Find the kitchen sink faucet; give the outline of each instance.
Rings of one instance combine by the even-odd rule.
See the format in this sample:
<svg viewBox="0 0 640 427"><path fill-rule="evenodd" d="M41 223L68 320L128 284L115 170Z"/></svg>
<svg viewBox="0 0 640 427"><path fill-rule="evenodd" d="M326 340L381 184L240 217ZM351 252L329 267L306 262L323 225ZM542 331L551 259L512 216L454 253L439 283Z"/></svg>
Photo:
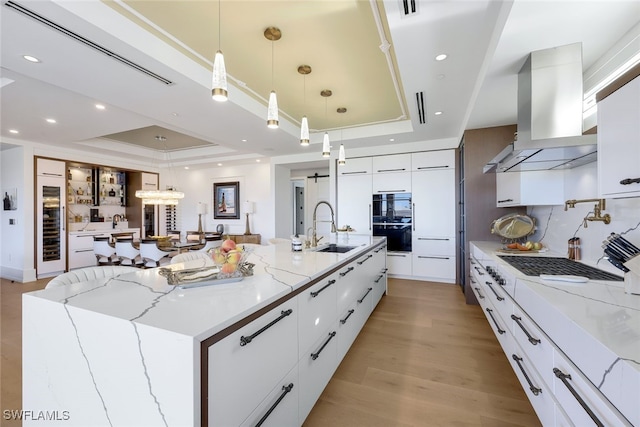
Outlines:
<svg viewBox="0 0 640 427"><path fill-rule="evenodd" d="M316 205L314 209L313 216L313 227L311 245L313 247L317 247L318 242L324 237L322 235L319 239L317 236L317 230L316 226L317 222L317 211L318 207L322 204L326 204L329 208L331 212L331 233L337 233L335 222L334 212L333 208L329 202L325 201L319 201ZM323 222L329 222L327 221L320 221Z"/></svg>

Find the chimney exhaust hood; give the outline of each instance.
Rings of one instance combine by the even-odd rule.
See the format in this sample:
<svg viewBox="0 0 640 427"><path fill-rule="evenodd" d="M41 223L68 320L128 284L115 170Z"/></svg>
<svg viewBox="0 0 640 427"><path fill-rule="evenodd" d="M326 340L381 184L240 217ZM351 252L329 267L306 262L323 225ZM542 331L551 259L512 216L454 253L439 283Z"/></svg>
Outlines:
<svg viewBox="0 0 640 427"><path fill-rule="evenodd" d="M482 171L510 172L567 169L590 163L597 159L597 135L583 135L583 110L582 47L581 42L554 48L531 52L518 75L518 89L517 138L486 165Z"/></svg>

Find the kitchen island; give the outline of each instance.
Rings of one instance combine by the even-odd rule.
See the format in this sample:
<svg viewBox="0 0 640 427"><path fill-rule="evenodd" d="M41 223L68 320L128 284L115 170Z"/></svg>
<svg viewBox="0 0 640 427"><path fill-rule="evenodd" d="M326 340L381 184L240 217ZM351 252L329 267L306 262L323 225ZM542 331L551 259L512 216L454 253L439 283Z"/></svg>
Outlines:
<svg viewBox="0 0 640 427"><path fill-rule="evenodd" d="M625 293L623 281L591 280L584 282L560 281L525 275L505 261L504 255L547 257L564 257L557 253L522 254L505 253L498 242L471 242L471 276L472 288L493 330L543 425L595 425L618 426L640 425L640 296Z"/></svg>
<svg viewBox="0 0 640 427"><path fill-rule="evenodd" d="M332 242L355 247L346 253L331 253L312 250L292 253L290 244L245 245L250 252L247 261L254 264L254 275L237 282L182 289L169 285L157 268L25 294L23 298L23 409L34 411L47 411L55 416L49 420L54 425L98 426L107 425L137 426L252 425L264 418L264 425L301 425L366 320L386 289L386 242L384 238L349 236L347 241ZM203 261L192 261L183 265L191 269Z"/></svg>

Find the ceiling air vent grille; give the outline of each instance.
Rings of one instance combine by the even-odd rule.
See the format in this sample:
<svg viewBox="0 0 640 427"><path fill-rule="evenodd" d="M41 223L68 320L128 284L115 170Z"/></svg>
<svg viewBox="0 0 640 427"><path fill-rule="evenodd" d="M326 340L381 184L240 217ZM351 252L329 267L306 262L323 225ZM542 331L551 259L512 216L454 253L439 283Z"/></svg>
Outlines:
<svg viewBox="0 0 640 427"><path fill-rule="evenodd" d="M147 69L142 66L131 61L104 47L97 44L70 30L59 25L36 13L12 1L7 1L4 5L28 17L46 25L55 30L75 40L124 64L141 72L167 85L173 84L173 82Z"/></svg>
<svg viewBox="0 0 640 427"><path fill-rule="evenodd" d="M416 95L416 102L419 121L420 124L426 124L426 118L424 104L424 96L423 92L417 92Z"/></svg>
<svg viewBox="0 0 640 427"><path fill-rule="evenodd" d="M417 10L416 0L402 0L402 11L404 15L405 16L409 16L414 14L418 11Z"/></svg>

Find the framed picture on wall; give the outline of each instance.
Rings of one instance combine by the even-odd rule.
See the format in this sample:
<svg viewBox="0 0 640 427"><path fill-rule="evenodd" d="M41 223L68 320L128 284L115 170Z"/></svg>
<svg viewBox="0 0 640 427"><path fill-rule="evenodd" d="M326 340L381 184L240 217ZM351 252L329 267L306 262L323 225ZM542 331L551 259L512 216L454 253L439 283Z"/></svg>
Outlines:
<svg viewBox="0 0 640 427"><path fill-rule="evenodd" d="M225 183L214 183L213 192L214 219L240 219L239 204L239 182L227 182Z"/></svg>

